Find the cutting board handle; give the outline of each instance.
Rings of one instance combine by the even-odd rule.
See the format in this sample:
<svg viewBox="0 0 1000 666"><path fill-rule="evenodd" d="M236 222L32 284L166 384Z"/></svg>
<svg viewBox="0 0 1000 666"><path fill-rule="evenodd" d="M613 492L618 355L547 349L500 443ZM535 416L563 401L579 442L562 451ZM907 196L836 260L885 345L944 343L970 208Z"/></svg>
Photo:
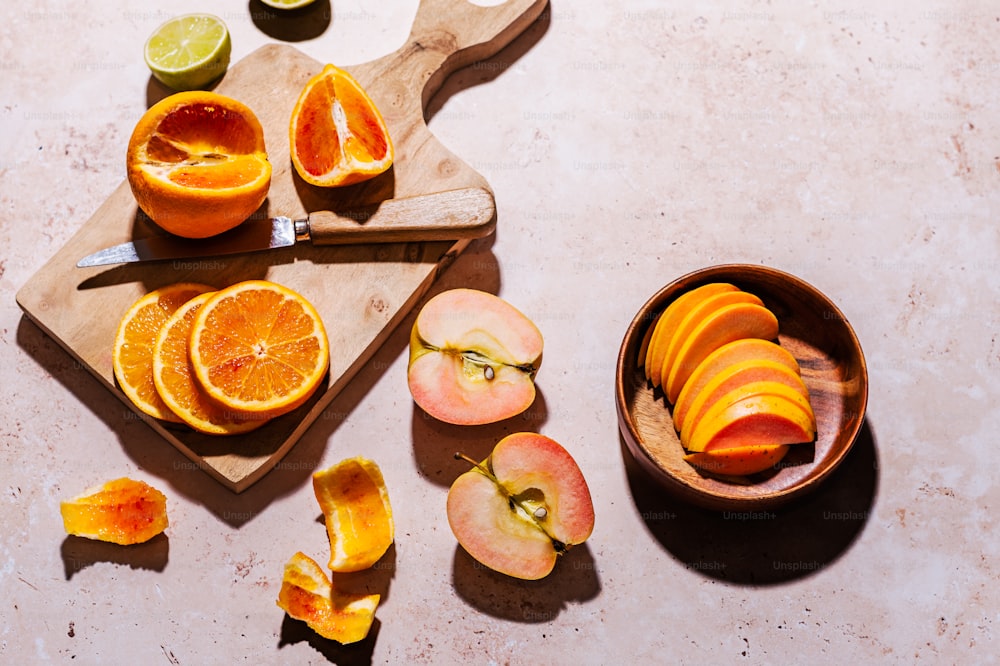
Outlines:
<svg viewBox="0 0 1000 666"><path fill-rule="evenodd" d="M549 0L508 0L501 5L479 6L465 0L421 0L406 44L398 53L403 61L416 67L410 80L421 89L412 91L418 94L424 107L446 78L454 71L478 61L492 57L508 44L540 16Z"/></svg>

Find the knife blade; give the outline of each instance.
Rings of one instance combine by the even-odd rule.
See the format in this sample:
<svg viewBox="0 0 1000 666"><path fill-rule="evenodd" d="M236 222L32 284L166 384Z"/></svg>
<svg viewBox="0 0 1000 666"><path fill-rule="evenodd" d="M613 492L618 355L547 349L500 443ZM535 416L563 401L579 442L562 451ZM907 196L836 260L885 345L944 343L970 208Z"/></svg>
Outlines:
<svg viewBox="0 0 1000 666"><path fill-rule="evenodd" d="M246 221L233 230L206 239L190 239L164 234L139 239L102 249L78 260L79 268L127 263L201 258L263 251L292 246L301 242L324 245L472 239L488 235L495 228L495 203L492 193L485 189L473 187L383 201L379 203L342 212L324 211L311 212L306 219L294 219L284 216Z"/></svg>

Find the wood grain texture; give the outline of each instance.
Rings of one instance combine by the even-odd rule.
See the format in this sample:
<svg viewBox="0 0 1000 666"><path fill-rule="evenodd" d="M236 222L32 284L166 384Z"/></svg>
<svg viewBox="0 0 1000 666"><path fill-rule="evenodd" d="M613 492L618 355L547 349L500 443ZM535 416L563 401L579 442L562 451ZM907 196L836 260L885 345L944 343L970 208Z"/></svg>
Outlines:
<svg viewBox="0 0 1000 666"><path fill-rule="evenodd" d="M638 463L669 492L687 501L712 509L739 510L774 508L813 489L834 470L849 451L861 428L867 403L867 370L863 352L852 328L837 307L811 285L780 271L756 265L723 265L704 269L679 278L659 291L643 306L627 331L619 353L616 378L616 405L621 433L627 447ZM683 459L684 452L672 422L671 407L660 388L653 389L637 361L643 337L662 311L680 294L708 282L728 282L761 298L779 321L778 343L790 352L799 363L817 420L817 437L813 445L793 445L776 470L747 477L714 477L701 473Z"/></svg>
<svg viewBox="0 0 1000 666"><path fill-rule="evenodd" d="M74 265L81 257L105 247L162 232L139 211L127 182L123 182L69 241L18 292L17 301L24 313L128 405L133 407L115 385L111 360L113 339L118 320L132 302L150 290L179 281L205 282L220 288L242 280L258 278L275 281L296 290L313 302L325 322L330 339L332 365L324 387L308 404L248 435L215 438L153 420L134 412L199 467L235 492L243 491L273 468L377 349L431 285L437 273L468 245L469 240L350 245L317 247L304 244L272 252L187 261L79 269ZM545 0L511 0L498 7L478 7L461 0L424 0L419 6L409 38L397 52L371 62L347 68L363 85L383 114L396 150L395 164L389 171L365 183L341 189L318 189L297 178L289 158L288 123L300 89L325 65L289 46L278 43L262 47L232 67L215 90L245 102L260 118L273 171L269 196L255 216L304 218L314 211L344 211L393 199L474 187L492 194L486 179L444 147L425 126L424 107L447 76L455 69L495 54L536 19L546 4Z"/></svg>

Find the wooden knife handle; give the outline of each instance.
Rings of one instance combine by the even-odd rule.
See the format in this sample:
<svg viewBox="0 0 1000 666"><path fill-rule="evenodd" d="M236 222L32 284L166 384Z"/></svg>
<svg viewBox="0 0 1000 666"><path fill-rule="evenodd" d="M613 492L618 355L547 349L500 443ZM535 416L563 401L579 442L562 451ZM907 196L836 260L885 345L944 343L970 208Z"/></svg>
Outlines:
<svg viewBox="0 0 1000 666"><path fill-rule="evenodd" d="M309 239L316 245L452 240L479 238L492 233L496 224L494 196L485 188L464 188L425 195L385 200L378 204L339 213L331 211L316 211L309 214Z"/></svg>

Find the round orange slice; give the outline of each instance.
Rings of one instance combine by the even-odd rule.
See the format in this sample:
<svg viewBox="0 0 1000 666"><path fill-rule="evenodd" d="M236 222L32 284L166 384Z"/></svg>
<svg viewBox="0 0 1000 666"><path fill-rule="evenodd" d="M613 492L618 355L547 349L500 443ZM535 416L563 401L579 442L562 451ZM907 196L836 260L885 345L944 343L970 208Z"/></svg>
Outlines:
<svg viewBox="0 0 1000 666"><path fill-rule="evenodd" d="M182 420L196 430L209 434L226 435L245 433L259 427L265 421L245 418L242 414L227 410L209 398L195 379L189 356L189 342L193 322L198 310L215 292L206 292L191 299L181 306L162 326L153 347L153 378L155 387L163 402Z"/></svg>
<svg viewBox="0 0 1000 666"><path fill-rule="evenodd" d="M252 418L266 419L292 411L306 401L320 385L329 367L329 343L321 318L311 303L299 294L283 286L264 280L250 280L233 285L217 292L200 307L192 324L189 353L196 379L208 396L228 409Z"/></svg>
<svg viewBox="0 0 1000 666"><path fill-rule="evenodd" d="M210 91L188 91L169 96L151 107L141 118L134 129L127 148L127 178L139 206L151 219L168 232L188 238L201 238L215 235L237 226L257 210L265 200L269 189L272 169L267 157L262 126L253 112L244 103Z"/></svg>
<svg viewBox="0 0 1000 666"><path fill-rule="evenodd" d="M359 83L347 72L333 65L328 65L308 81L295 104L291 118L289 132L292 162L298 175L308 183L319 186L332 187L354 184L371 178L388 170L393 162L393 148L385 122L377 107Z"/></svg>
<svg viewBox="0 0 1000 666"><path fill-rule="evenodd" d="M153 350L159 330L172 314L186 302L197 295L214 290L211 286L194 283L178 283L155 290L141 297L132 305L121 319L115 339L112 359L114 375L121 389L134 405L143 412L158 419L175 422L182 422L161 398L156 388L153 376Z"/></svg>

